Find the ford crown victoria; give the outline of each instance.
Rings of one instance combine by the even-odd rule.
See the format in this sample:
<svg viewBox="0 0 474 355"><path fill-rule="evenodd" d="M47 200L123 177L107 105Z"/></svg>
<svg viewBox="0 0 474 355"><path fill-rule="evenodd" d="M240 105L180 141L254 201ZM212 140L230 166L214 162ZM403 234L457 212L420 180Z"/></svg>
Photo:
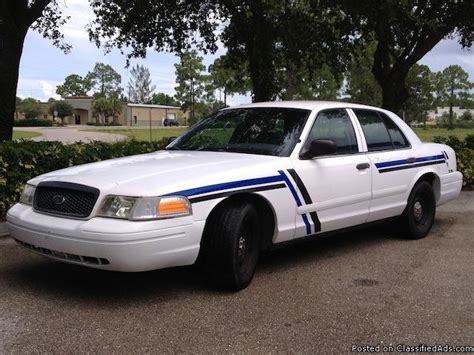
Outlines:
<svg viewBox="0 0 474 355"><path fill-rule="evenodd" d="M463 175L456 170L456 154L449 146L422 142L396 114L378 108L338 102L272 102L247 105L222 110L196 124L162 151L89 164L56 171L34 178L26 185L20 201L9 210L7 218L12 237L26 249L53 259L105 270L136 272L192 264L199 260L214 280L233 289L241 289L250 284L261 252L283 243L306 237L313 238L324 233L395 217L400 219L404 237L415 239L426 236L433 225L436 207L459 196Z"/></svg>

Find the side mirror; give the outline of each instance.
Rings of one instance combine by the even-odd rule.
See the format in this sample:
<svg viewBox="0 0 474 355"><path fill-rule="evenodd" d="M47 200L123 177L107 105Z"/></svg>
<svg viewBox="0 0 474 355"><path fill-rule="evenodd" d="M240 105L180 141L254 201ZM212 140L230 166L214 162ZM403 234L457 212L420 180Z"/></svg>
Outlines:
<svg viewBox="0 0 474 355"><path fill-rule="evenodd" d="M173 137L169 137L168 140L168 144L172 143L173 141L177 139L177 137L175 136L171 136Z"/></svg>
<svg viewBox="0 0 474 355"><path fill-rule="evenodd" d="M335 142L331 140L313 140L303 148L300 154L300 158L305 160L310 159L317 156L321 156L335 154L337 151L337 146Z"/></svg>

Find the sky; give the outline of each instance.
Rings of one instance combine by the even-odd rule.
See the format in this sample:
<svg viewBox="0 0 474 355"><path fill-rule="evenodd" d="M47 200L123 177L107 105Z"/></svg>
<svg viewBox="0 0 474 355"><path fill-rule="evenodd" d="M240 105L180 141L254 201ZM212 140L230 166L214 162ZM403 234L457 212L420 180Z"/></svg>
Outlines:
<svg viewBox="0 0 474 355"><path fill-rule="evenodd" d="M65 41L73 47L71 53L66 55L52 45L50 41L33 31L29 32L26 39L20 69L20 75L18 87L18 97L32 97L45 101L51 97L60 98L56 94L56 87L63 83L65 77L72 74L86 75L94 66L98 62L109 64L122 75L122 87L126 87L129 80L128 70L125 66L126 58L117 49L107 54L89 41L85 26L93 20L94 16L87 0L63 0L59 2L65 14L71 16L71 20L61 29L65 36ZM469 73L470 80L474 82L474 50L463 50L455 40L447 39L442 41L419 62L428 65L432 71L439 71L452 64L460 65L463 69ZM146 59L132 59L131 65L140 64L144 65L150 69L152 80L157 92L163 92L170 95L174 95L175 79L175 71L174 64L178 62L178 58L174 54L168 53L160 53L150 50ZM228 103L230 106L251 102L250 96L236 95L228 98ZM203 55L205 65L209 66L216 58L225 53L225 49L220 46L216 54Z"/></svg>

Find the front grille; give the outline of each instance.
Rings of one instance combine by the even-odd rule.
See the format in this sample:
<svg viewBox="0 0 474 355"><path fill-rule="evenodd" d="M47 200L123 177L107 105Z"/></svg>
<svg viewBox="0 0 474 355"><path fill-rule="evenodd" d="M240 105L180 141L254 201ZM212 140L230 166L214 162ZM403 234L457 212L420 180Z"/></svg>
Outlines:
<svg viewBox="0 0 474 355"><path fill-rule="evenodd" d="M99 196L99 190L94 188L78 184L62 182L43 182L38 185L35 192L33 204L35 210L56 215L60 215L78 218L84 218L90 215Z"/></svg>
<svg viewBox="0 0 474 355"><path fill-rule="evenodd" d="M49 256L68 261L79 262L77 263L96 265L108 265L111 263L107 259L94 257L71 254L57 251L37 246L15 239L15 241L24 247L30 250L43 255Z"/></svg>

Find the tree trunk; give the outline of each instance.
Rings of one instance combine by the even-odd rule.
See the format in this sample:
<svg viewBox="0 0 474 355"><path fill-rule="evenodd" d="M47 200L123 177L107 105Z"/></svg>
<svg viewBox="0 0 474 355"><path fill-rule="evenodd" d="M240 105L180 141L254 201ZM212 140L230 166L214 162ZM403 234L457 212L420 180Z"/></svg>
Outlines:
<svg viewBox="0 0 474 355"><path fill-rule="evenodd" d="M453 104L451 100L450 99L449 108L449 116L448 129L451 130L454 128L454 124L453 123L454 119L453 108Z"/></svg>
<svg viewBox="0 0 474 355"><path fill-rule="evenodd" d="M382 89L382 107L399 115L404 102L408 99L409 95L408 91L405 85L405 78L398 80L391 79L391 75L386 77L381 77L377 78L377 80Z"/></svg>
<svg viewBox="0 0 474 355"><path fill-rule="evenodd" d="M251 12L250 25L251 31L247 31L247 39L246 43L249 62L250 74L253 87L253 102L269 101L275 98L276 85L275 80L276 73L274 63L274 25L265 13L265 6L264 1L259 1L252 1L250 4Z"/></svg>
<svg viewBox="0 0 474 355"><path fill-rule="evenodd" d="M16 29L8 28L0 23L0 141L12 140L14 117L15 119L16 101L16 96L19 74L19 69L20 63L26 31L20 32Z"/></svg>

